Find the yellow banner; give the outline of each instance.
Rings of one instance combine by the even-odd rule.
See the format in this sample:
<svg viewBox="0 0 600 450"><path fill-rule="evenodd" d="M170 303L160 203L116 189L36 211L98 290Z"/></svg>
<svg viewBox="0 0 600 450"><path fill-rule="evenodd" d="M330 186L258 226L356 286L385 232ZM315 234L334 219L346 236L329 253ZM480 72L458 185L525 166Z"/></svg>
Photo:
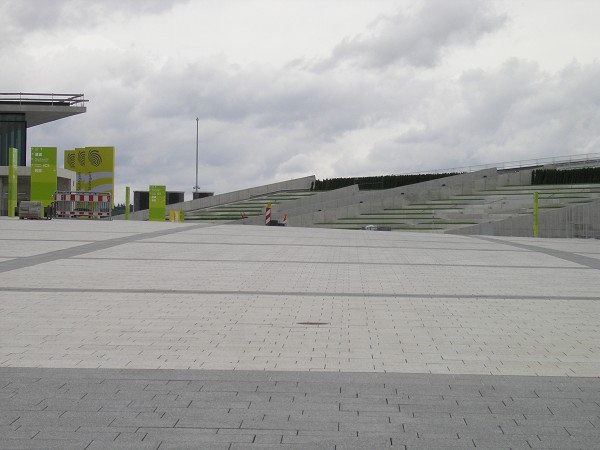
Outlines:
<svg viewBox="0 0 600 450"><path fill-rule="evenodd" d="M115 151L114 147L86 147L73 150L65 150L64 155L64 168L77 172L76 183L76 190L86 192L110 192L114 202L114 157Z"/></svg>

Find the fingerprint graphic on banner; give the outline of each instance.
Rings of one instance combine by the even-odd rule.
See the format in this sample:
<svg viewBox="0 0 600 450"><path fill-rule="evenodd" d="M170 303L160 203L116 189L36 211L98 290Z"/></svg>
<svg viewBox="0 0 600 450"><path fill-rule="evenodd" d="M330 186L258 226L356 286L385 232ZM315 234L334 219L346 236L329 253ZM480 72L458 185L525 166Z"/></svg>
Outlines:
<svg viewBox="0 0 600 450"><path fill-rule="evenodd" d="M109 192L113 194L112 198L114 199L114 155L115 151L114 147L86 147L73 150L65 150L64 159L64 168L76 171L76 190L88 192Z"/></svg>
<svg viewBox="0 0 600 450"><path fill-rule="evenodd" d="M93 166L97 167L101 165L102 163L102 158L98 150L90 150L88 153L88 159Z"/></svg>
<svg viewBox="0 0 600 450"><path fill-rule="evenodd" d="M74 153L70 153L68 154L67 155L67 164L68 168L72 170L75 169L75 158L76 158Z"/></svg>

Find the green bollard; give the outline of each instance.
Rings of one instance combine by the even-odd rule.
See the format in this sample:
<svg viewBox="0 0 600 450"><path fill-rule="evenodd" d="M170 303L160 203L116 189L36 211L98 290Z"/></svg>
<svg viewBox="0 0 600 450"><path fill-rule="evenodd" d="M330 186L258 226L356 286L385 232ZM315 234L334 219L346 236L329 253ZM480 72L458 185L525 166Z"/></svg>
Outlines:
<svg viewBox="0 0 600 450"><path fill-rule="evenodd" d="M534 196L533 218L533 231L534 237L538 238L539 232L539 193L535 191Z"/></svg>

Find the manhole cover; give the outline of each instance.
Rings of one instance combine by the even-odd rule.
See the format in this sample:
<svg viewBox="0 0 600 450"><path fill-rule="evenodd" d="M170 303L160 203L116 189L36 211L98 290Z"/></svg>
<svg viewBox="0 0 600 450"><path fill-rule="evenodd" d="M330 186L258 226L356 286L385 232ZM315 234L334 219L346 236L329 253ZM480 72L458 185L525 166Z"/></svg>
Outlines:
<svg viewBox="0 0 600 450"><path fill-rule="evenodd" d="M299 322L298 325L307 325L314 326L325 325L329 325L329 323L325 322Z"/></svg>

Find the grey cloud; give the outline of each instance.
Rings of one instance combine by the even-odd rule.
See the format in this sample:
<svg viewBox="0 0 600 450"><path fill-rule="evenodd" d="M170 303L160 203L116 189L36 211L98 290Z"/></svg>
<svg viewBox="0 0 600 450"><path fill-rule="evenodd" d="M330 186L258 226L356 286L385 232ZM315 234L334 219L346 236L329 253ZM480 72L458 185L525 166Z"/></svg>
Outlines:
<svg viewBox="0 0 600 450"><path fill-rule="evenodd" d="M492 132L500 127L516 113L518 109L525 102L536 96L539 87L546 83L545 76L535 63L513 59L505 63L497 72L491 73L482 70L470 71L464 74L459 81L465 103L470 112L470 130L474 132L478 130L482 133Z"/></svg>
<svg viewBox="0 0 600 450"><path fill-rule="evenodd" d="M495 13L491 7L491 2L484 2L480 0L425 0L419 10L413 15L407 15L402 12L392 16L383 16L371 25L369 32L345 39L334 48L330 57L315 66L319 69L328 69L344 63L348 63L367 68L382 68L398 64L421 67L433 67L438 63L444 52L453 46L473 44L483 36L500 28L506 22L506 17Z"/></svg>
<svg viewBox="0 0 600 450"><path fill-rule="evenodd" d="M84 0L4 0L0 6L0 45L7 48L23 41L27 35L40 31L52 31L65 28L72 29L78 29L95 26L109 19L129 19L133 13L137 16L159 14L169 10L179 4L188 2L191 0L137 0L133 1L113 0L92 1Z"/></svg>
<svg viewBox="0 0 600 450"><path fill-rule="evenodd" d="M379 122L400 115L409 116L411 105L419 101L419 95L429 87L421 86L407 75L398 74L392 81L383 81L376 77L358 77L347 79L332 74L324 75L300 71L271 70L267 71L260 67L254 67L244 70L230 66L225 62L212 59L179 69L169 66L148 76L145 82L145 90L153 94L142 99L141 110L154 117L169 115L198 117L202 120L230 123L248 123L259 129L278 129L282 132L291 133L302 130L319 140L330 141L349 131L371 126Z"/></svg>
<svg viewBox="0 0 600 450"><path fill-rule="evenodd" d="M600 75L600 63L582 66L575 63L556 74L545 72L530 61L512 60L495 70L466 72L458 85L448 85L444 91L436 93L433 114L423 109L415 119L420 125L373 146L368 159L371 172L378 173L390 166L395 173L409 171L469 166L499 162L596 152L600 151L597 125L600 121L600 95L597 90L597 80ZM447 105L448 113L442 113L441 104ZM348 170L355 169L350 165Z"/></svg>

